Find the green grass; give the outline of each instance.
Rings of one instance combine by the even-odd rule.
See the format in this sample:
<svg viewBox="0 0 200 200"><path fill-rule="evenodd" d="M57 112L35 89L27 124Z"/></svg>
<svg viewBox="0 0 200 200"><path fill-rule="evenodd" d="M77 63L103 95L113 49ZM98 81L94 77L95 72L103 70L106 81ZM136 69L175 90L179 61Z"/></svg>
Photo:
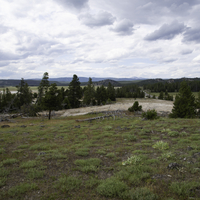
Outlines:
<svg viewBox="0 0 200 200"><path fill-rule="evenodd" d="M37 184L33 183L21 183L13 187L8 190L8 195L12 197L16 197L15 198L20 195L30 191L35 190L38 188Z"/></svg>
<svg viewBox="0 0 200 200"><path fill-rule="evenodd" d="M157 199L170 200L182 200L190 198L200 199L199 189L200 185L199 183L200 171L199 165L200 159L200 153L199 119L175 119L163 118L153 121L144 121L140 118L133 115L125 115L121 118L99 120L91 122L77 122L76 119L82 119L97 116L92 114L88 115L47 120L40 118L23 119L17 118L15 123L5 122L11 126L9 129L1 129L0 152L0 199L32 199L32 198L44 200L51 199L67 199L72 200L85 199L90 200L111 199L124 199L153 200ZM181 166L170 170L168 166L171 163L176 163ZM21 128L21 125L27 125L26 129ZM81 128L74 128L80 124Z"/></svg>

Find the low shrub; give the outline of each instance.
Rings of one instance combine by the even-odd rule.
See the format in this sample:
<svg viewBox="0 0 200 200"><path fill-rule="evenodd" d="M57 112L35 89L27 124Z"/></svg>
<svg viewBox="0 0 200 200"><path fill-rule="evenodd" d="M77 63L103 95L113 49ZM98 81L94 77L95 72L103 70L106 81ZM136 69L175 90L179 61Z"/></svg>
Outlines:
<svg viewBox="0 0 200 200"><path fill-rule="evenodd" d="M155 143L152 147L156 149L163 150L169 149L169 146L167 142L159 141Z"/></svg>
<svg viewBox="0 0 200 200"><path fill-rule="evenodd" d="M102 182L97 188L97 192L101 195L107 197L112 197L121 196L121 195L126 189L127 191L128 187L124 182L117 180L119 179L114 178L111 178L107 179L103 181Z"/></svg>
<svg viewBox="0 0 200 200"><path fill-rule="evenodd" d="M132 107L128 108L128 111L132 112L137 111L141 111L142 110L142 106L139 106L139 105L138 101L135 101Z"/></svg>
<svg viewBox="0 0 200 200"><path fill-rule="evenodd" d="M71 176L65 177L67 176L60 178L59 177L58 183L54 186L59 189L63 192L67 192L79 189L80 185L81 187L82 182L81 180L75 177Z"/></svg>
<svg viewBox="0 0 200 200"><path fill-rule="evenodd" d="M156 195L149 189L145 187L141 188L133 189L130 191L130 196L131 200L156 200L158 199L157 195Z"/></svg>
<svg viewBox="0 0 200 200"><path fill-rule="evenodd" d="M157 114L157 111L155 109L151 110L149 110L151 109L147 110L147 112L143 112L142 115L142 117L150 120L158 119L159 118Z"/></svg>

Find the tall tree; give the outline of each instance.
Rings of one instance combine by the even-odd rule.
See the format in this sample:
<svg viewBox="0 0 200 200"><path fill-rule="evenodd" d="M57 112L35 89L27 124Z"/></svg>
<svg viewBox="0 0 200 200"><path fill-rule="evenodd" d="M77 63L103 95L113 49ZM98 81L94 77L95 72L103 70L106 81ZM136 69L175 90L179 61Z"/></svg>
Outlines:
<svg viewBox="0 0 200 200"><path fill-rule="evenodd" d="M78 108L80 105L80 100L82 96L82 90L80 86L80 82L79 79L75 73L73 76L73 78L69 85L68 97L70 104L72 108Z"/></svg>
<svg viewBox="0 0 200 200"><path fill-rule="evenodd" d="M48 78L49 80L49 76L47 72L46 71L43 75L43 77L41 81L39 86L38 87L38 91L37 102L40 106L42 99L42 98L48 90L48 89L50 85Z"/></svg>
<svg viewBox="0 0 200 200"><path fill-rule="evenodd" d="M32 92L29 87L27 83L26 84L23 78L22 78L18 86L16 86L17 88L17 99L16 101L18 102L16 102L19 109L22 105L28 105L32 103Z"/></svg>
<svg viewBox="0 0 200 200"><path fill-rule="evenodd" d="M95 91L94 86L92 82L92 78L89 78L89 80L86 88L84 92L84 96L83 101L86 105L90 105L93 100L95 97Z"/></svg>
<svg viewBox="0 0 200 200"><path fill-rule="evenodd" d="M195 98L191 91L190 87L189 87L185 81L184 80L181 84L181 86L179 92L176 96L174 103L173 109L172 110L172 114L171 112L170 117L177 118L191 118L195 116L196 114L196 107Z"/></svg>
<svg viewBox="0 0 200 200"><path fill-rule="evenodd" d="M114 86L111 86L113 85L109 82L107 89L107 93L108 97L111 101L116 101L115 92Z"/></svg>
<svg viewBox="0 0 200 200"><path fill-rule="evenodd" d="M51 118L51 112L52 110L56 110L60 108L61 106L62 101L62 97L59 90L58 89L56 83L53 84L52 83L48 90L45 94L45 95L42 99L42 105L45 110L49 110L49 121Z"/></svg>

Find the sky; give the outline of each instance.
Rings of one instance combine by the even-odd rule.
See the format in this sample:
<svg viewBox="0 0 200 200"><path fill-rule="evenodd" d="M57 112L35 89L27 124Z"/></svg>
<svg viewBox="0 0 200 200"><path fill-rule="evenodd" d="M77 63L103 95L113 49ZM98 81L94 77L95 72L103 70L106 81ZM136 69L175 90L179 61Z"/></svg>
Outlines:
<svg viewBox="0 0 200 200"><path fill-rule="evenodd" d="M200 0L108 0L0 0L0 79L42 78L44 72L48 72L50 78L63 77L72 77L74 73L79 77L105 77L128 78L136 77L149 78L170 78L193 77L200 77Z"/></svg>

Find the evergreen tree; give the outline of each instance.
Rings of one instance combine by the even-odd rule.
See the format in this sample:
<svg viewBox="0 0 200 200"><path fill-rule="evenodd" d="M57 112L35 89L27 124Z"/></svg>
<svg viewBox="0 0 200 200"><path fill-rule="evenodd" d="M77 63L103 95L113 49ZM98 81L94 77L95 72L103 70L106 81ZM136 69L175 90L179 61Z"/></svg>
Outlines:
<svg viewBox="0 0 200 200"><path fill-rule="evenodd" d="M174 103L173 109L172 110L172 114L171 112L170 117L177 118L191 118L195 116L196 112L196 107L195 98L191 91L190 87L189 87L185 81L181 83L181 86L179 92L176 96Z"/></svg>
<svg viewBox="0 0 200 200"><path fill-rule="evenodd" d="M43 75L43 77L41 81L39 86L38 87L38 94L37 99L38 97L37 101L38 105L40 105L42 100L42 98L48 90L48 89L50 85L48 78L49 80L49 76L47 72L46 71Z"/></svg>
<svg viewBox="0 0 200 200"><path fill-rule="evenodd" d="M161 91L158 97L158 99L159 99L163 100L164 96L163 91Z"/></svg>
<svg viewBox="0 0 200 200"><path fill-rule="evenodd" d="M111 83L109 82L107 89L107 93L108 97L111 101L116 101L115 92L115 90Z"/></svg>
<svg viewBox="0 0 200 200"><path fill-rule="evenodd" d="M80 105L80 100L82 96L82 90L80 86L80 82L78 76L77 78L77 74L76 76L74 73L73 78L69 85L68 97L70 104L72 108L78 108Z"/></svg>
<svg viewBox="0 0 200 200"><path fill-rule="evenodd" d="M92 78L89 78L89 80L86 88L84 92L84 96L83 101L86 105L89 105L93 102L94 103L93 101L95 97L95 91L94 86L92 82Z"/></svg>
<svg viewBox="0 0 200 200"><path fill-rule="evenodd" d="M19 84L20 85L15 87L17 87L17 96L16 103L18 108L19 108L24 105L30 105L32 102L32 92L29 87L27 83L26 84L23 78L22 78Z"/></svg>
<svg viewBox="0 0 200 200"><path fill-rule="evenodd" d="M45 110L49 110L49 121L51 118L51 111L54 110L59 110L57 109L61 108L62 98L60 92L57 87L56 83L53 84L52 83L48 90L45 94L45 95L42 99L42 105Z"/></svg>

